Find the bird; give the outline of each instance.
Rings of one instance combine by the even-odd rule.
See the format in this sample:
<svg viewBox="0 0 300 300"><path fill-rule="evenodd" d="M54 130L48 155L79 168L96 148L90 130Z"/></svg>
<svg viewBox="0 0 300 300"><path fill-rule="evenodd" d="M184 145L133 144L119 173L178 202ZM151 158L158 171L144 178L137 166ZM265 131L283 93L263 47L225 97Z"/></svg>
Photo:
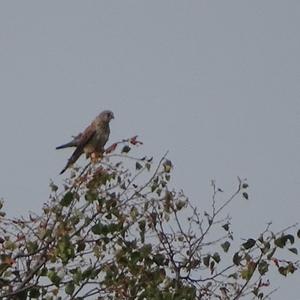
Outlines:
<svg viewBox="0 0 300 300"><path fill-rule="evenodd" d="M105 110L100 113L84 131L76 136L69 142L59 146L55 149L62 149L70 147L77 147L69 159L66 165L60 173L63 174L71 165L75 163L82 154L85 153L87 158L95 156L100 156L105 152L104 147L107 142L109 138L110 132L109 122L114 119L114 115L112 111L108 110Z"/></svg>

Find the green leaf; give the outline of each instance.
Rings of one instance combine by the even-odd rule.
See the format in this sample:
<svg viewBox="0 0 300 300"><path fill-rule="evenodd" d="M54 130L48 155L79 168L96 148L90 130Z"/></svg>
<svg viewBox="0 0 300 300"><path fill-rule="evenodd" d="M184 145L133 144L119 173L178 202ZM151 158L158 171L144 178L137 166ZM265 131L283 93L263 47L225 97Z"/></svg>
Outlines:
<svg viewBox="0 0 300 300"><path fill-rule="evenodd" d="M75 284L79 285L82 280L82 273L80 268L75 268L77 269L73 269L71 273L73 274L73 280Z"/></svg>
<svg viewBox="0 0 300 300"><path fill-rule="evenodd" d="M121 153L127 153L132 149L127 145L126 145L122 148Z"/></svg>
<svg viewBox="0 0 300 300"><path fill-rule="evenodd" d="M172 163L171 161L166 159L164 163L163 162L164 172L166 173L170 173L170 172L172 168Z"/></svg>
<svg viewBox="0 0 300 300"><path fill-rule="evenodd" d="M145 231L146 225L146 221L144 220L142 220L138 222L139 229L142 231Z"/></svg>
<svg viewBox="0 0 300 300"><path fill-rule="evenodd" d="M229 249L230 245L230 242L229 241L225 241L225 242L221 244L221 246L223 249L225 253L227 253Z"/></svg>
<svg viewBox="0 0 300 300"><path fill-rule="evenodd" d="M208 255L203 258L203 262L206 267L209 267L210 257L212 256Z"/></svg>
<svg viewBox="0 0 300 300"><path fill-rule="evenodd" d="M131 260L131 262L134 266L135 265L141 260L141 253L138 251L133 251L130 256Z"/></svg>
<svg viewBox="0 0 300 300"><path fill-rule="evenodd" d="M250 238L251 239L249 239L244 243L242 245L246 250L252 248L256 243L256 241L255 240Z"/></svg>
<svg viewBox="0 0 300 300"><path fill-rule="evenodd" d="M144 220L142 220L138 222L139 227L140 231L141 242L144 243L145 239L145 235L146 221Z"/></svg>
<svg viewBox="0 0 300 300"><path fill-rule="evenodd" d="M164 265L165 260L165 256L163 254L157 253L159 254L154 255L153 260L158 266L160 266Z"/></svg>
<svg viewBox="0 0 300 300"><path fill-rule="evenodd" d="M40 297L40 293L39 288L34 287L29 290L29 296L31 300L31 298L35 299L38 299Z"/></svg>
<svg viewBox="0 0 300 300"><path fill-rule="evenodd" d="M133 206L130 211L130 215L133 221L137 221L136 220L139 214L138 209L134 206Z"/></svg>
<svg viewBox="0 0 300 300"><path fill-rule="evenodd" d="M85 270L84 271L82 274L82 278L83 280L90 279L91 279L92 275L93 275L93 271L94 271L93 267L89 266L91 267L89 267Z"/></svg>
<svg viewBox="0 0 300 300"><path fill-rule="evenodd" d="M25 290L25 291L18 292L16 295L17 296L12 299L22 300L26 300L28 299L27 295L28 297L27 293L28 295L28 291Z"/></svg>
<svg viewBox="0 0 300 300"><path fill-rule="evenodd" d="M289 240L291 244L294 244L295 239L293 235L289 234L284 236L286 240Z"/></svg>
<svg viewBox="0 0 300 300"><path fill-rule="evenodd" d="M74 282L70 282L66 284L65 289L66 294L71 295L72 295L75 289L75 287Z"/></svg>
<svg viewBox="0 0 300 300"><path fill-rule="evenodd" d="M50 270L47 275L49 279L52 283L58 287L60 283L61 279L54 270Z"/></svg>
<svg viewBox="0 0 300 300"><path fill-rule="evenodd" d="M287 276L288 271L286 267L285 267L282 266L278 268L279 273L284 276Z"/></svg>
<svg viewBox="0 0 300 300"><path fill-rule="evenodd" d="M252 261L251 261L247 264L246 268L244 268L241 272L241 277L246 280L249 281L251 278L254 272L256 267L256 263Z"/></svg>
<svg viewBox="0 0 300 300"><path fill-rule="evenodd" d="M69 261L69 259L76 257L75 256L75 252L74 247L71 242L69 237L66 235L59 240L57 245L58 257L60 257L64 265L65 264Z"/></svg>
<svg viewBox="0 0 300 300"><path fill-rule="evenodd" d="M249 197L248 194L249 193L244 192L243 191L242 195L247 201Z"/></svg>
<svg viewBox="0 0 300 300"><path fill-rule="evenodd" d="M176 206L177 210L180 210L186 206L186 201L181 200L177 200L179 201L176 201Z"/></svg>
<svg viewBox="0 0 300 300"><path fill-rule="evenodd" d="M162 191L162 188L161 190L160 188L156 190L157 195L160 196Z"/></svg>
<svg viewBox="0 0 300 300"><path fill-rule="evenodd" d="M32 241L28 241L27 246L27 247L29 253L33 253L37 251L38 249L38 245L37 241L33 242Z"/></svg>
<svg viewBox="0 0 300 300"><path fill-rule="evenodd" d="M138 162L136 162L136 167L135 165L136 169L136 170L140 170L142 167L142 165Z"/></svg>
<svg viewBox="0 0 300 300"><path fill-rule="evenodd" d="M94 190L88 190L86 194L85 195L85 200L89 202L93 202L93 201L97 200L98 196L98 193Z"/></svg>
<svg viewBox="0 0 300 300"><path fill-rule="evenodd" d="M92 227L91 229L92 233L96 234L97 235L105 234L105 236L108 232L107 231L107 227L104 225L100 223L102 222L99 222L93 226Z"/></svg>
<svg viewBox="0 0 300 300"><path fill-rule="evenodd" d="M145 166L146 167L148 171L150 171L151 165L150 163L146 163Z"/></svg>
<svg viewBox="0 0 300 300"><path fill-rule="evenodd" d="M221 259L219 253L215 252L212 257L216 263L219 263Z"/></svg>
<svg viewBox="0 0 300 300"><path fill-rule="evenodd" d="M288 250L290 251L296 255L298 255L298 251L297 248L289 248Z"/></svg>
<svg viewBox="0 0 300 300"><path fill-rule="evenodd" d="M293 263L291 261L288 265L287 269L289 273L294 273L297 269Z"/></svg>
<svg viewBox="0 0 300 300"><path fill-rule="evenodd" d="M64 196L60 202L61 205L66 207L69 206L74 198L74 194L71 192L67 192Z"/></svg>
<svg viewBox="0 0 300 300"><path fill-rule="evenodd" d="M6 240L4 243L4 248L8 250L12 250L11 251L15 250L17 246L16 243L11 240Z"/></svg>
<svg viewBox="0 0 300 300"><path fill-rule="evenodd" d="M226 231L230 230L229 229L229 225L231 224L227 223L223 225L222 224L222 228Z"/></svg>
<svg viewBox="0 0 300 300"><path fill-rule="evenodd" d="M262 275L263 275L268 272L268 268L269 266L267 262L263 260L258 264L258 270L261 276Z"/></svg>
<svg viewBox="0 0 300 300"><path fill-rule="evenodd" d="M239 254L239 252L236 252L233 257L233 263L238 266L239 266L242 259L242 258Z"/></svg>
<svg viewBox="0 0 300 300"><path fill-rule="evenodd" d="M284 248L286 245L287 241L290 241L291 245L292 244L294 243L294 239L293 235L287 234L289 235L285 235L280 237L276 239L275 239L274 243L277 247Z"/></svg>
<svg viewBox="0 0 300 300"><path fill-rule="evenodd" d="M151 187L151 192L153 192L158 188L158 184L154 183L153 184Z"/></svg>
<svg viewBox="0 0 300 300"><path fill-rule="evenodd" d="M86 245L84 241L85 240L81 240L77 242L77 252L80 252L84 250L86 246Z"/></svg>
<svg viewBox="0 0 300 300"><path fill-rule="evenodd" d="M48 269L46 268L48 267L44 267L40 270L40 274L38 275L43 276L47 276Z"/></svg>
<svg viewBox="0 0 300 300"><path fill-rule="evenodd" d="M278 247L283 248L285 246L286 242L284 238L282 237L275 239L274 244Z"/></svg>
<svg viewBox="0 0 300 300"><path fill-rule="evenodd" d="M51 191L56 192L58 190L58 186L56 185L51 181L49 187L50 185Z"/></svg>
<svg viewBox="0 0 300 300"><path fill-rule="evenodd" d="M245 281L249 281L251 279L252 275L252 271L248 268L247 267L243 269L242 268L241 275L242 279L247 280Z"/></svg>

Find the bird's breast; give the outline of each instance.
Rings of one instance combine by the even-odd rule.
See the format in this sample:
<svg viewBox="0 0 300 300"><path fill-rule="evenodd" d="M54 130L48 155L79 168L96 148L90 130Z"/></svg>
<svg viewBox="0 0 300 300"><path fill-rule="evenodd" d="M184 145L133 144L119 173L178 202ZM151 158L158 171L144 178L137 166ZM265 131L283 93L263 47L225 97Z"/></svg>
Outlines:
<svg viewBox="0 0 300 300"><path fill-rule="evenodd" d="M109 136L109 131L108 133L104 131L96 131L95 135L92 138L87 144L84 148L84 152L87 154L92 154L90 153L97 152L102 153L104 150L104 145L105 145L107 141Z"/></svg>
<svg viewBox="0 0 300 300"><path fill-rule="evenodd" d="M96 149L94 145L90 143L88 144L84 147L84 153L88 155L96 151Z"/></svg>

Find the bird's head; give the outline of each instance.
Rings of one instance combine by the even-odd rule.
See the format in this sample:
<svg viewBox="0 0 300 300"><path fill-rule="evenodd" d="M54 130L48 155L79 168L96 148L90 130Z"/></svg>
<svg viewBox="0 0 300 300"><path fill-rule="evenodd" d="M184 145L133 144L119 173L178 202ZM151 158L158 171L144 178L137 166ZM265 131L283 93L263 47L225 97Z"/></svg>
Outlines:
<svg viewBox="0 0 300 300"><path fill-rule="evenodd" d="M102 122L109 123L113 118L114 120L114 115L112 111L108 110L104 110L106 111L102 111L99 116L99 120L100 118Z"/></svg>

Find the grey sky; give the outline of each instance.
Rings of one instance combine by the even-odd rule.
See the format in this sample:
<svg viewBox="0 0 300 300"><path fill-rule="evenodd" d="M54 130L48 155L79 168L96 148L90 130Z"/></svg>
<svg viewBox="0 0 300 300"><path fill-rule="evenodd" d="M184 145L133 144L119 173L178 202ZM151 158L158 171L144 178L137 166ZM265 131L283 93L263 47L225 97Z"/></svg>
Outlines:
<svg viewBox="0 0 300 300"><path fill-rule="evenodd" d="M37 211L47 199L49 178L59 183L63 179L58 174L71 151L54 151L55 146L67 141L70 135L78 133L103 109L112 109L116 115L112 125L111 142L138 134L145 144L140 152L159 158L168 148L175 167L174 184L184 190L199 207L208 208L211 191L209 180L214 179L228 194L235 186L237 175L248 178L250 186L250 201L237 201L232 207L233 225L241 238L263 230L268 221L273 221L275 230L299 221L300 151L299 125L300 121L300 0L204 1L71 1L1 1L0 6L0 133L2 140L0 163L0 195L5 198L9 215L25 214L28 209ZM297 275L289 280L278 281L275 277L274 288L281 284L281 290L271 299L298 299L300 290Z"/></svg>

